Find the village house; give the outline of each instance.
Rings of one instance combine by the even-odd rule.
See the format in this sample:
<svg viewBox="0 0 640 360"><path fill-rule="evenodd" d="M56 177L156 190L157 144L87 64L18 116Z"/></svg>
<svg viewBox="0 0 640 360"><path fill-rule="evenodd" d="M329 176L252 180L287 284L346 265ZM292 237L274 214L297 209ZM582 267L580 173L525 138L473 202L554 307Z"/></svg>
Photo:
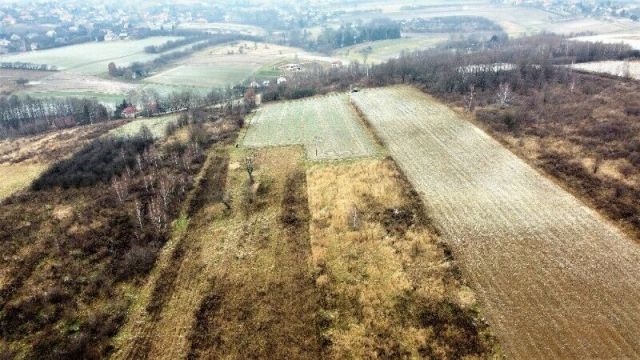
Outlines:
<svg viewBox="0 0 640 360"><path fill-rule="evenodd" d="M129 106L122 110L122 116L129 119L131 118L135 118L136 114L137 114L137 110L135 106Z"/></svg>
<svg viewBox="0 0 640 360"><path fill-rule="evenodd" d="M279 77L277 80L277 85L279 85L283 84L287 82L287 79L284 77Z"/></svg>

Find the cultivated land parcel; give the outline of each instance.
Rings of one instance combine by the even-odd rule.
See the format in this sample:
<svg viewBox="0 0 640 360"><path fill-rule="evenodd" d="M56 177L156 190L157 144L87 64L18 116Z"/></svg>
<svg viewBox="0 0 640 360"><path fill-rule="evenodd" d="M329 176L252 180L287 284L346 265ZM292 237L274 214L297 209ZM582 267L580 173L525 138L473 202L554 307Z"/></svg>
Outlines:
<svg viewBox="0 0 640 360"><path fill-rule="evenodd" d="M471 280L486 314L507 355L513 358L637 358L640 354L640 275L638 246L572 196L534 170L479 129L436 101L408 86L370 90L353 95L354 103L359 107L422 197L443 234L443 239L450 244L466 276Z"/></svg>
<svg viewBox="0 0 640 360"><path fill-rule="evenodd" d="M366 130L352 107L346 94L334 94L326 96L300 100L283 102L267 105L258 110L252 121L243 143L249 147L279 146L288 145L304 145L308 158L316 160L325 159L352 158L373 155L376 151L373 139L367 134Z"/></svg>

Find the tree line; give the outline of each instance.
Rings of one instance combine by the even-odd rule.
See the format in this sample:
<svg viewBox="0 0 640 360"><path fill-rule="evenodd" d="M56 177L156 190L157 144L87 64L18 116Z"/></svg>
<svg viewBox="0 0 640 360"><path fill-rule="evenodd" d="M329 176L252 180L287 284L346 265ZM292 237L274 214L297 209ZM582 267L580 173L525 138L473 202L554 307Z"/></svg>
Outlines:
<svg viewBox="0 0 640 360"><path fill-rule="evenodd" d="M546 34L516 39L496 36L486 40L478 40L471 37L461 40L448 42L440 47L433 49L403 53L398 57L376 65L368 66L354 62L345 67L334 69L315 68L303 73L290 75L287 83L278 86L274 85L264 91L262 101L268 101L302 97L335 90L346 90L354 85L379 86L401 83L413 83L436 95L447 96L447 94L467 94L472 86L475 91L498 91L501 85L508 84L510 90L515 91L541 87L550 82L557 81L566 81L571 72L567 65L581 62L640 58L640 52L624 44L609 44L572 41L563 36Z"/></svg>
<svg viewBox="0 0 640 360"><path fill-rule="evenodd" d="M202 34L198 36L192 36L181 39L175 40L170 40L162 44L158 45L150 45L145 47L144 50L147 53L155 54L164 52L175 49L179 47L187 45L196 42L205 38Z"/></svg>
<svg viewBox="0 0 640 360"><path fill-rule="evenodd" d="M379 40L396 39L401 37L401 27L400 23L388 19L383 18L379 19L375 19L365 23L345 23L336 29L328 27L323 29L319 36L315 39L307 33L291 32L289 41L290 45L303 47L309 50L318 51L328 53L335 49L354 45L366 42Z"/></svg>
<svg viewBox="0 0 640 360"><path fill-rule="evenodd" d="M92 99L71 98L59 99L54 98L40 99L28 96L20 97L14 95L7 97L0 97L0 138L23 135L30 135L54 129L59 129L82 125L104 122L110 119L109 111L103 105Z"/></svg>

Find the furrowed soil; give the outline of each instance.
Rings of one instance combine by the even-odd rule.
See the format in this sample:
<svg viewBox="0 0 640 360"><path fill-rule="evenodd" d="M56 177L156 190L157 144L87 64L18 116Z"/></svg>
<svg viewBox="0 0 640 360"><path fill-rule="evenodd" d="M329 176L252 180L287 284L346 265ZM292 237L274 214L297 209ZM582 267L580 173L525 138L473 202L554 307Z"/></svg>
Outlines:
<svg viewBox="0 0 640 360"><path fill-rule="evenodd" d="M508 357L522 359L545 358L636 358L640 356L640 270L637 265L640 260L640 247L620 231L574 197L534 170L482 131L437 101L410 87L393 87L365 91L352 96L353 102L363 113L410 181L420 193L445 241L450 245L465 277L470 279L492 328Z"/></svg>

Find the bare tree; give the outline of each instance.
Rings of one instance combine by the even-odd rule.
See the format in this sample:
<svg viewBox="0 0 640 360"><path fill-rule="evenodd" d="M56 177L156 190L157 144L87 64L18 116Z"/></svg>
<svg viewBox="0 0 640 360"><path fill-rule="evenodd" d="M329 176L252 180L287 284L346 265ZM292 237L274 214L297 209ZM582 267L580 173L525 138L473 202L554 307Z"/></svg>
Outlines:
<svg viewBox="0 0 640 360"><path fill-rule="evenodd" d="M470 113L474 111L475 107L475 97L476 93L475 91L475 87L472 83L469 87L469 93L466 95L464 97L466 111Z"/></svg>
<svg viewBox="0 0 640 360"><path fill-rule="evenodd" d="M138 221L139 226L141 231L144 231L143 221L142 212L142 208L140 203L137 198L134 202L134 209L136 217Z"/></svg>
<svg viewBox="0 0 640 360"><path fill-rule="evenodd" d="M114 177L112 181L112 187L116 193L119 202L122 204L126 198L128 190L129 184L129 180L128 175L124 174L120 177Z"/></svg>
<svg viewBox="0 0 640 360"><path fill-rule="evenodd" d="M512 92L509 84L507 83L501 83L499 86L496 96L497 96L497 101L498 105L502 107L506 107L509 106L512 100Z"/></svg>
<svg viewBox="0 0 640 360"><path fill-rule="evenodd" d="M624 60L620 68L620 76L627 79L631 78L631 75L630 64L628 60Z"/></svg>
<svg viewBox="0 0 640 360"><path fill-rule="evenodd" d="M251 186L254 182L253 174L254 170L254 160L252 156L250 156L245 159L245 168L248 174L249 178L249 183Z"/></svg>

